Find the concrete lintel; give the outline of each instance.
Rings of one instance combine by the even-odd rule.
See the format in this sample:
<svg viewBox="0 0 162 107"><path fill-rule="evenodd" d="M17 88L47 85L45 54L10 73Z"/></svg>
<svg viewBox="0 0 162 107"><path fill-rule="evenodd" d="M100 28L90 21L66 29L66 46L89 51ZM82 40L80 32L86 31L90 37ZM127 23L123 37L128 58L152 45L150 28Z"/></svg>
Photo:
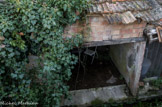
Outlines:
<svg viewBox="0 0 162 107"><path fill-rule="evenodd" d="M101 46L112 45L123 44L128 43L132 43L145 41L145 38L143 37L137 37L139 38L136 37L134 38L130 38L122 39L112 40L102 41L90 42L84 43L84 46L87 47Z"/></svg>

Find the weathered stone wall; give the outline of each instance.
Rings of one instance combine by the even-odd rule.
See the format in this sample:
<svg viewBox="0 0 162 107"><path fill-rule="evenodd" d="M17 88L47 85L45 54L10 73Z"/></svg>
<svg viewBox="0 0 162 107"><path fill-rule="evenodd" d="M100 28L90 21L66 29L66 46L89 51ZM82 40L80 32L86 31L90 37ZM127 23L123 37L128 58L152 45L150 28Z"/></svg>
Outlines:
<svg viewBox="0 0 162 107"><path fill-rule="evenodd" d="M130 88L131 91L134 96L137 94L138 86L139 81L141 73L143 58L144 58L144 54L145 50L146 42L139 42L135 43L125 44L119 45L115 45L110 47L110 54L112 59L119 71L124 77L127 83Z"/></svg>
<svg viewBox="0 0 162 107"><path fill-rule="evenodd" d="M87 16L86 21L80 22L80 23L78 22L70 26L66 27L64 36L66 36L70 37L74 34L78 33L82 33L84 36L84 40L87 42L98 41L115 40L126 38L142 37L143 35L143 31L146 25L146 23L145 22L137 23L137 22L130 24L127 25L123 24L108 24L108 22L101 16Z"/></svg>

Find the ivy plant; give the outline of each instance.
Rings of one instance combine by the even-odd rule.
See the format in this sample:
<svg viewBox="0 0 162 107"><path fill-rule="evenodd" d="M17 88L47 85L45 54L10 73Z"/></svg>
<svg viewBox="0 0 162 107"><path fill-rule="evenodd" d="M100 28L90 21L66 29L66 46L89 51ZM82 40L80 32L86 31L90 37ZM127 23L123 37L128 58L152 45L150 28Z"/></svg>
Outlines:
<svg viewBox="0 0 162 107"><path fill-rule="evenodd" d="M66 81L70 80L72 66L77 63L77 57L69 52L73 47L79 47L82 42L82 34L75 35L71 38L67 38L63 37L64 29L67 25L72 24L77 20L78 20L85 15L85 10L90 4L88 0L6 0L5 4L0 4L0 37L6 38L2 40L0 38L0 101L17 102L19 101L38 102L40 106L59 107L60 105L61 98L67 96L68 88ZM34 55L39 57L40 65L34 70L27 71L27 65L29 61L28 55ZM80 13L79 15L75 13Z"/></svg>

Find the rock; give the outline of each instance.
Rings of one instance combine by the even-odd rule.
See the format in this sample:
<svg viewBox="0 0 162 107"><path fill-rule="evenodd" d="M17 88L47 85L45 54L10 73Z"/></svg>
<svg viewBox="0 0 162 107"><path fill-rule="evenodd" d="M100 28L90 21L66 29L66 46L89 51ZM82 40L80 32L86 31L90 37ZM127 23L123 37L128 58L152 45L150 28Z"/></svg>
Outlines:
<svg viewBox="0 0 162 107"><path fill-rule="evenodd" d="M149 86L151 85L147 82L145 86L144 84L144 88L141 90L139 92L140 95L146 94L148 91L159 91L159 88L153 86Z"/></svg>
<svg viewBox="0 0 162 107"><path fill-rule="evenodd" d="M152 86L148 89L154 91L159 91L159 88L157 87Z"/></svg>
<svg viewBox="0 0 162 107"><path fill-rule="evenodd" d="M151 78L146 78L145 77L144 82L149 82L155 80L159 79L157 78L159 77L149 77Z"/></svg>
<svg viewBox="0 0 162 107"><path fill-rule="evenodd" d="M150 87L149 83L145 83L147 84L143 86L145 87L141 90L139 92L140 95L143 94L147 93L149 91Z"/></svg>
<svg viewBox="0 0 162 107"><path fill-rule="evenodd" d="M116 78L112 75L110 79L105 82L108 83L112 84L116 82L117 80L117 78Z"/></svg>

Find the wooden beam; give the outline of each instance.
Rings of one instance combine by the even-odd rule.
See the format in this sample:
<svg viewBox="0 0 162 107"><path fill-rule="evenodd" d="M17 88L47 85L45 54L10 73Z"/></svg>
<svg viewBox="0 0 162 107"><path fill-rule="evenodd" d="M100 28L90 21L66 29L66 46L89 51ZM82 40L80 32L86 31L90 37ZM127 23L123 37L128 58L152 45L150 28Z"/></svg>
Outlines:
<svg viewBox="0 0 162 107"><path fill-rule="evenodd" d="M160 26L156 28L159 40L159 42L162 42L162 26L161 28Z"/></svg>
<svg viewBox="0 0 162 107"><path fill-rule="evenodd" d="M131 43L145 41L147 40L143 37L137 37L139 38L136 37L134 38L130 38L122 39L114 40L100 41L90 42L84 43L84 46L87 47L101 46L112 45L122 44L127 43Z"/></svg>

